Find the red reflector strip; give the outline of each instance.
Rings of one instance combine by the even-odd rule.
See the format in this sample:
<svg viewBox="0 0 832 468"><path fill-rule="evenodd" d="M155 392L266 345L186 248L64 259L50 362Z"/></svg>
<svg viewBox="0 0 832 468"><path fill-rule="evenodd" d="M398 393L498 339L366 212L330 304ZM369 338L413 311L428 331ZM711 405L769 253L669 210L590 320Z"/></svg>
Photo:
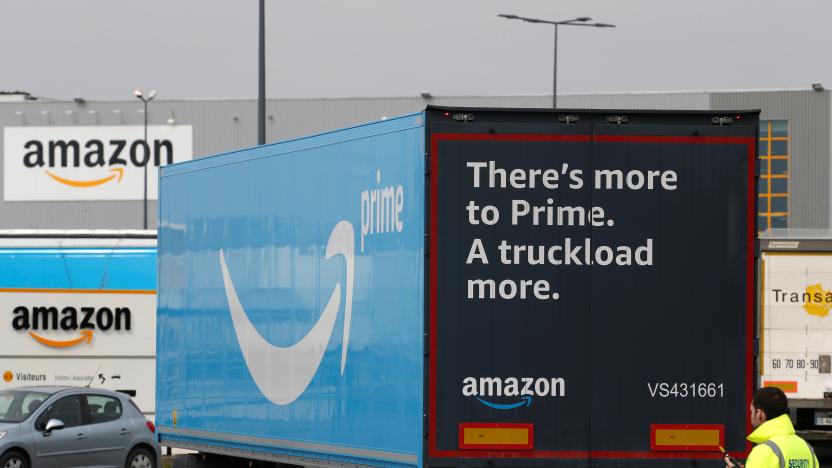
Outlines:
<svg viewBox="0 0 832 468"><path fill-rule="evenodd" d="M764 381L763 384L764 387L775 387L781 389L785 393L798 393L798 381Z"/></svg>
<svg viewBox="0 0 832 468"><path fill-rule="evenodd" d="M459 423L459 448L473 450L533 450L534 432L534 424L526 423Z"/></svg>
<svg viewBox="0 0 832 468"><path fill-rule="evenodd" d="M692 424L655 424L650 426L650 434L651 450L656 451L719 451L721 446L725 446L724 437L724 425Z"/></svg>

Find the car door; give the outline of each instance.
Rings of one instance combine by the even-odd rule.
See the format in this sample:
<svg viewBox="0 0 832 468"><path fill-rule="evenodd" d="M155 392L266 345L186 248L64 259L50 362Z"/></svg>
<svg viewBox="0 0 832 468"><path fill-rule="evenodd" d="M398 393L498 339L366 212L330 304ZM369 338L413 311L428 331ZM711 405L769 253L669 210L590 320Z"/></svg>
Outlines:
<svg viewBox="0 0 832 468"><path fill-rule="evenodd" d="M75 468L88 466L86 458L89 454L89 427L86 423L82 409L82 395L71 395L59 399L49 405L38 417L35 424L37 431L34 438L34 444L36 464L37 468ZM47 433L44 431L46 424L51 419L58 419L64 423L64 428Z"/></svg>
<svg viewBox="0 0 832 468"><path fill-rule="evenodd" d="M90 456L88 460L89 467L102 468L109 468L122 467L126 461L128 445L132 437L130 421L125 415L121 400L114 396L95 394L88 394L84 396L90 425Z"/></svg>

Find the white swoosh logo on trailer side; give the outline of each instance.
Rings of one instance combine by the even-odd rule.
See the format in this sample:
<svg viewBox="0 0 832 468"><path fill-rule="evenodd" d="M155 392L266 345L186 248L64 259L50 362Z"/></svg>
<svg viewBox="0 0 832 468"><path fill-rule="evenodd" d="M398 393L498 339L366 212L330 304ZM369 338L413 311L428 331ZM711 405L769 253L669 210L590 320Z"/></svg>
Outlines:
<svg viewBox="0 0 832 468"><path fill-rule="evenodd" d="M272 402L279 405L288 405L302 395L316 373L321 363L334 328L340 304L341 284L336 285L319 319L306 336L293 345L286 347L273 345L263 338L250 321L240 302L227 267L224 253L220 250L220 264L229 307L237 339L247 367L258 388ZM339 254L344 256L346 265L345 309L340 373L343 375L346 361L350 331L354 273L354 229L348 221L341 221L332 229L325 252L327 259Z"/></svg>

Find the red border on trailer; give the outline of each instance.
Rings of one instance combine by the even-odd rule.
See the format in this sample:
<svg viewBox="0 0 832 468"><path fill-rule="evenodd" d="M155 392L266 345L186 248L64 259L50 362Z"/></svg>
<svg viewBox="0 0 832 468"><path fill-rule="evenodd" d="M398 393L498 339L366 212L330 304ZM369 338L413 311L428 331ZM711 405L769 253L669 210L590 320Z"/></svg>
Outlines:
<svg viewBox="0 0 832 468"><path fill-rule="evenodd" d="M438 207L439 141L516 141L598 143L724 144L746 145L748 154L746 253L747 257L746 318L746 405L750 405L753 397L753 339L754 299L754 233L756 229L755 209L756 203L755 181L756 169L755 137L672 136L604 135L507 134L455 133L432 133L430 140L430 218L429 301L428 436L428 457L433 458L577 458L693 458L722 459L722 453L693 452L611 451L487 451L438 450L436 446L436 405L438 276ZM745 451L731 454L737 457L746 458L751 448L747 441ZM746 432L751 433L751 422L746 419Z"/></svg>

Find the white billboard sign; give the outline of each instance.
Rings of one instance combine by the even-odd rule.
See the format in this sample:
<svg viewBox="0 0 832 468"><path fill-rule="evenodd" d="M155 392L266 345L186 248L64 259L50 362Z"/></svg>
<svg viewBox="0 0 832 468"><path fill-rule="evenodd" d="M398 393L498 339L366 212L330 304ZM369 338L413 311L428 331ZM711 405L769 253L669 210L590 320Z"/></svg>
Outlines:
<svg viewBox="0 0 832 468"><path fill-rule="evenodd" d="M147 199L157 200L158 166L193 159L192 126L148 126L147 141L144 140L144 126L5 127L3 155L4 173L4 201L108 200L142 200L144 196L144 172L147 167Z"/></svg>
<svg viewBox="0 0 832 468"><path fill-rule="evenodd" d="M4 321L0 325L3 329L0 345L0 356L61 357L133 356L138 357L155 357L156 315L156 291L17 289L0 289L0 311Z"/></svg>

